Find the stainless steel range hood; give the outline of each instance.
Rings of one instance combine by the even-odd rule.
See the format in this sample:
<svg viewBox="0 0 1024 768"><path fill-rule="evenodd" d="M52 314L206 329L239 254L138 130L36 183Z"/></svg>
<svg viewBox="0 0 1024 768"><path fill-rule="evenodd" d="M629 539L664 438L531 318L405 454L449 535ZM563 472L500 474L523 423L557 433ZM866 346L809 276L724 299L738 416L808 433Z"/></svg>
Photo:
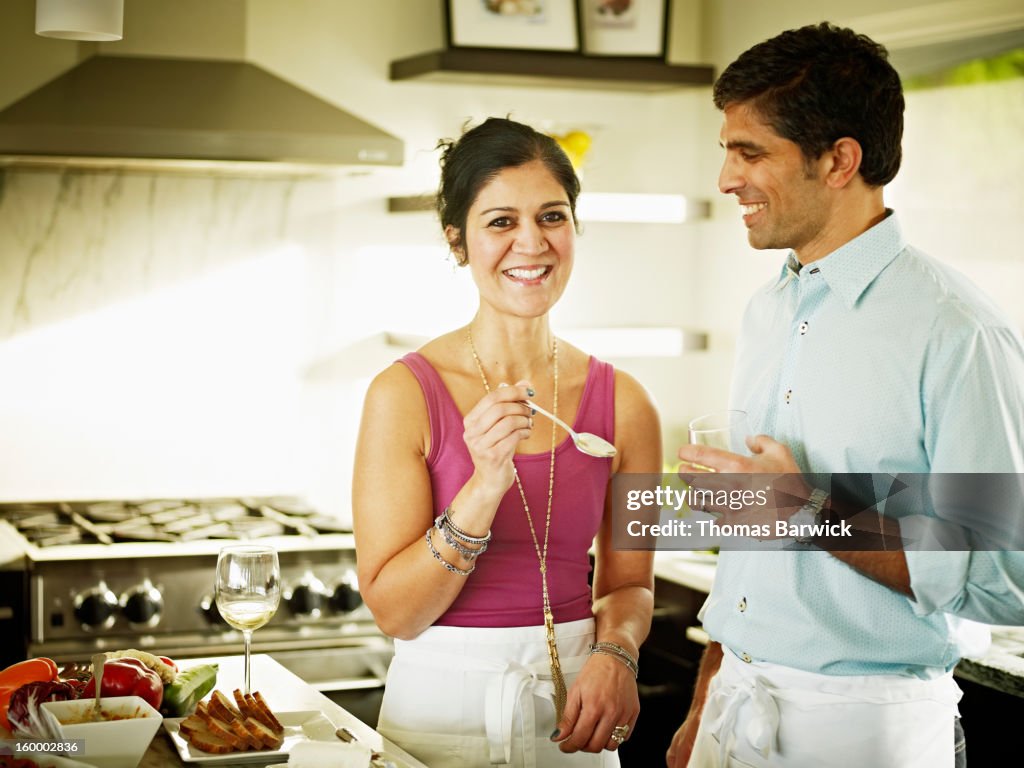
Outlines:
<svg viewBox="0 0 1024 768"><path fill-rule="evenodd" d="M109 56L93 56L0 112L0 164L47 165L269 173L329 173L341 168L402 165L403 145L399 139L250 63L235 61Z"/></svg>

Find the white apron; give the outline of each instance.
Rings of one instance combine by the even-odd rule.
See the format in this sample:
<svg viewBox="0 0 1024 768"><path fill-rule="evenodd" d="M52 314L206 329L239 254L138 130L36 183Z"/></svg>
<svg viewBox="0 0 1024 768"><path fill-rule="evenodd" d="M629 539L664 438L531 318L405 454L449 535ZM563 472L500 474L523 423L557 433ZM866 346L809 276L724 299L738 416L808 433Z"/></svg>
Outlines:
<svg viewBox="0 0 1024 768"><path fill-rule="evenodd" d="M544 627L473 628L432 626L411 641L395 640L395 656L390 666L377 730L431 768L480 768L491 764L519 766L523 768L617 768L619 761L615 752L563 754L549 738L555 729L552 683ZM556 624L560 663L569 687L589 656L589 647L594 639L594 619Z"/></svg>
<svg viewBox="0 0 1024 768"><path fill-rule="evenodd" d="M954 719L958 714L957 704L962 694L950 673L930 681L893 675L836 676L813 673L764 662L746 663L726 648L720 670L710 682L708 696L689 764L690 768L865 768L954 768Z"/></svg>

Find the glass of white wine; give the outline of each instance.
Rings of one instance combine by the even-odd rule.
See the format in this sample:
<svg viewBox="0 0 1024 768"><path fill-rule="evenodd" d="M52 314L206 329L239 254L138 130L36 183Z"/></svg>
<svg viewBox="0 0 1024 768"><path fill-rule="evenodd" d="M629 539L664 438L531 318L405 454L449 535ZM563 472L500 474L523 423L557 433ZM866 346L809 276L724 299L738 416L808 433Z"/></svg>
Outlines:
<svg viewBox="0 0 1024 768"><path fill-rule="evenodd" d="M750 434L747 413L739 410L723 410L706 414L689 422L689 439L691 444L705 445L743 455L751 455L746 445L746 437Z"/></svg>
<svg viewBox="0 0 1024 768"><path fill-rule="evenodd" d="M265 625L277 611L281 594L279 558L276 551L272 547L245 544L226 546L219 553L216 570L215 593L216 604L222 618L231 626L243 632L244 642L244 693L250 693L250 661L252 633L257 629Z"/></svg>

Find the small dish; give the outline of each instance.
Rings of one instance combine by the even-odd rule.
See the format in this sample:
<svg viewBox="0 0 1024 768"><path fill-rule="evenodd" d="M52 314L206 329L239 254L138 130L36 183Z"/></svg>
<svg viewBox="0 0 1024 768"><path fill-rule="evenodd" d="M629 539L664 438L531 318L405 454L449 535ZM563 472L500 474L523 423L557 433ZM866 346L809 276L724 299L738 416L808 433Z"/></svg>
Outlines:
<svg viewBox="0 0 1024 768"><path fill-rule="evenodd" d="M139 696L102 697L101 711L117 718L91 722L94 702L93 698L43 703L41 708L62 740L83 740L82 754L74 756L97 768L136 768L141 761L162 721L160 713Z"/></svg>

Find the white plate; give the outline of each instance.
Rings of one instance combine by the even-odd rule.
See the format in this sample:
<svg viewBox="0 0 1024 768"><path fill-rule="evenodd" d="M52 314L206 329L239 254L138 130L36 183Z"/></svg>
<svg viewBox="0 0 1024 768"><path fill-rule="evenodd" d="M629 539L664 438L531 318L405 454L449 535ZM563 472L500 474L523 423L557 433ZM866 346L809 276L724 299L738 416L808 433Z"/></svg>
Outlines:
<svg viewBox="0 0 1024 768"><path fill-rule="evenodd" d="M202 765L219 765L279 763L286 758L290 749L295 743L302 741L336 741L335 731L336 727L325 714L319 711L296 711L274 712L278 719L285 728L284 741L280 749L276 750L248 751L237 751L224 754L211 754L194 748L179 734L179 725L186 718L173 718L165 719L163 724L182 760L186 763Z"/></svg>

